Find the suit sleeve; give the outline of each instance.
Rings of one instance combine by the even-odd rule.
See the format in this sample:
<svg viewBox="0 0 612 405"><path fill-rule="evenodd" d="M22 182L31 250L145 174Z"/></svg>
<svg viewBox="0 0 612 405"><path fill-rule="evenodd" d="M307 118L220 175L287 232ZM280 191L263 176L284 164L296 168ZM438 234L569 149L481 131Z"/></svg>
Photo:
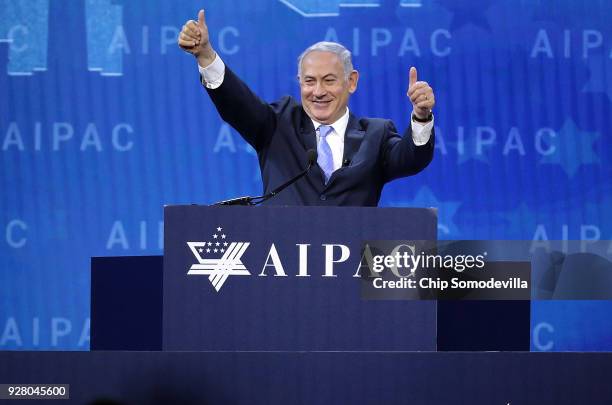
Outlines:
<svg viewBox="0 0 612 405"><path fill-rule="evenodd" d="M276 128L276 115L273 110L272 106L263 101L240 79L226 66L223 82L217 89L206 89L222 119L232 126L246 141L258 151L268 144Z"/></svg>
<svg viewBox="0 0 612 405"><path fill-rule="evenodd" d="M412 132L410 124L402 137L399 135L392 121L385 121L385 136L382 147L382 160L384 177L386 182L402 177L413 175L418 173L428 166L433 158L435 139L435 135L433 128L429 141L425 144L420 146L416 146L412 138Z"/></svg>

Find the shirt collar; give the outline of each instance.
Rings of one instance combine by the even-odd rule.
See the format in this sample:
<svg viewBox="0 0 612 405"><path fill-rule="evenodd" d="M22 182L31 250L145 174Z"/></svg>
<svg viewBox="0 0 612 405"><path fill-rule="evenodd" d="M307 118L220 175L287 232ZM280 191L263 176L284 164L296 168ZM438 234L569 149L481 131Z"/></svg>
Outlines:
<svg viewBox="0 0 612 405"><path fill-rule="evenodd" d="M343 137L346 131L349 119L349 109L347 105L344 115L342 116L336 121L329 125L334 129L335 133ZM316 121L311 118L311 120L316 131L321 125L326 125L328 124L323 124Z"/></svg>

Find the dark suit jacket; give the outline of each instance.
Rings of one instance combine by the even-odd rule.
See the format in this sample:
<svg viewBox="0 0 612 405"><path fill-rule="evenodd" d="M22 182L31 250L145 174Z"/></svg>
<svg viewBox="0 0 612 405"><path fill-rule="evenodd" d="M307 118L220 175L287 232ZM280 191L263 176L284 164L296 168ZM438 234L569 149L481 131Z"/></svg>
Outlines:
<svg viewBox="0 0 612 405"><path fill-rule="evenodd" d="M377 206L384 184L394 179L415 174L424 169L433 158L434 138L433 133L428 143L417 147L412 140L410 124L402 138L389 119L357 118L351 113L345 135L343 161L345 165L333 173L327 185L324 182L323 171L315 164L308 175L267 202L272 205L314 205ZM207 90L221 117L242 135L242 136L257 152L265 193L269 192L305 169L307 165L307 150L317 149L315 128L301 105L291 97L284 97L271 104L263 102L226 66L224 81L219 88Z"/></svg>

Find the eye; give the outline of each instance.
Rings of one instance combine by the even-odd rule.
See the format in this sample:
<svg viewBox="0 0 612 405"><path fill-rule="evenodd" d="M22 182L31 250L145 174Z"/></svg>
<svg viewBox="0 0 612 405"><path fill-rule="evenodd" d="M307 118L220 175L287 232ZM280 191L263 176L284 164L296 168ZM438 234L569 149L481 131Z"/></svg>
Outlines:
<svg viewBox="0 0 612 405"><path fill-rule="evenodd" d="M329 79L325 79L325 83L328 84L333 84L337 81L333 78L327 78Z"/></svg>

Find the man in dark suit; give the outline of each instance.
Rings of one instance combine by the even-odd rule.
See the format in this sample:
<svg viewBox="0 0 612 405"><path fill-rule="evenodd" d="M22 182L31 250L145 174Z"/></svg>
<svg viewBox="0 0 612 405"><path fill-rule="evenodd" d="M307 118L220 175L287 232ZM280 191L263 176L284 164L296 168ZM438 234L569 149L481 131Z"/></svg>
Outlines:
<svg viewBox="0 0 612 405"><path fill-rule="evenodd" d="M202 81L222 118L238 131L257 152L265 194L305 169L308 150L317 150L317 164L306 176L268 202L272 205L330 205L377 206L384 184L394 179L415 174L424 169L432 159L434 147L433 120L432 109L435 103L433 91L426 82L417 81L417 73L414 67L410 69L408 95L414 107L410 126L401 137L391 121L382 119L358 118L351 114L347 106L350 95L356 90L359 75L352 65L350 52L340 44L322 41L306 49L298 60L298 76L301 93L301 104L289 96L270 104L263 102L226 66L211 46L203 10L199 10L198 21L189 20L183 27L178 40L179 47L197 58Z"/></svg>

